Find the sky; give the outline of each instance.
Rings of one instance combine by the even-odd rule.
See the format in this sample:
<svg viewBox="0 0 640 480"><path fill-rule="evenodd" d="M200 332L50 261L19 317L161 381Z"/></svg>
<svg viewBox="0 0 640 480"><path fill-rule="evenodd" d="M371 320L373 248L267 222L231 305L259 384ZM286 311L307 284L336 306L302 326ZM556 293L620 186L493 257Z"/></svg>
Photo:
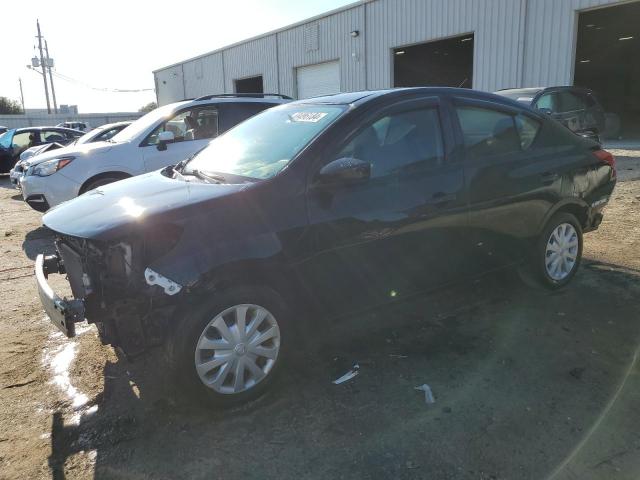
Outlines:
<svg viewBox="0 0 640 480"><path fill-rule="evenodd" d="M5 20L0 31L0 43L3 47L0 71L0 95L20 101L19 77L23 81L25 108L47 108L42 76L26 67L37 53L36 20L39 19L43 37L48 41L50 57L55 60L54 81L57 103L77 105L80 113L135 111L155 99L155 92L117 93L104 91L99 89L154 89L153 70L301 20L352 3L354 0L197 0L185 1L112 0L108 2L65 0L54 2L46 0L31 0L27 9L13 3L4 7ZM13 7L17 10L15 15L6 15ZM55 72L67 78L56 77Z"/></svg>

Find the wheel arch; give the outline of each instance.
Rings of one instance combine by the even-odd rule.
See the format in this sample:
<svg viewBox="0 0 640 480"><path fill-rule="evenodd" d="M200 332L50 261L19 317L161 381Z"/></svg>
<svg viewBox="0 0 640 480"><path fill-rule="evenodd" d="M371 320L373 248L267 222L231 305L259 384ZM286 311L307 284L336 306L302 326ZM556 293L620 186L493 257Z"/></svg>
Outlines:
<svg viewBox="0 0 640 480"><path fill-rule="evenodd" d="M123 171L115 171L108 171L99 173L92 176L85 181L80 188L78 195L80 195L84 193L88 190L88 186L92 183L103 178L116 178L120 180L131 177L131 174Z"/></svg>
<svg viewBox="0 0 640 480"><path fill-rule="evenodd" d="M587 227L589 219L589 206L583 199L572 198L574 199L567 199L562 201L557 204L548 212L538 230L541 233L551 218L558 213L569 213L575 216L583 230Z"/></svg>

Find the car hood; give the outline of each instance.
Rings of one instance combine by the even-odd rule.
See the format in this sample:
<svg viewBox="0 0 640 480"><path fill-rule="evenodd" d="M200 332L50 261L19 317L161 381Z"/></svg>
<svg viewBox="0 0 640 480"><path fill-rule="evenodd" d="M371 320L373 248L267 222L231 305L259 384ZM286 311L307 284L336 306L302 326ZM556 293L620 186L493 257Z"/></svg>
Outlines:
<svg viewBox="0 0 640 480"><path fill-rule="evenodd" d="M22 159L26 159L37 154L37 153L42 152L47 149L53 144L48 143L46 144L38 145L27 149L23 152L21 153L20 158Z"/></svg>
<svg viewBox="0 0 640 480"><path fill-rule="evenodd" d="M157 171L116 182L90 191L76 198L58 205L43 216L43 224L52 230L70 236L105 241L117 240L137 234L154 224L175 223L183 223L191 218L211 211L211 203L247 188L252 184L214 184L170 178Z"/></svg>

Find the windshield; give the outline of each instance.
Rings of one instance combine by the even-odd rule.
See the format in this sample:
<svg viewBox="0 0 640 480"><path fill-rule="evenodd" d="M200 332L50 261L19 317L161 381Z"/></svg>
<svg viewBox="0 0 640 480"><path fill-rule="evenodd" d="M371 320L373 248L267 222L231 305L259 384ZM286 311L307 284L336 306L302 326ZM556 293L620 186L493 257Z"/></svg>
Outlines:
<svg viewBox="0 0 640 480"><path fill-rule="evenodd" d="M347 108L343 106L311 105L291 104L270 109L247 120L213 141L187 164L184 173L188 174L195 171L220 173L260 179L266 179L274 176L280 171L314 138L336 119Z"/></svg>
<svg viewBox="0 0 640 480"><path fill-rule="evenodd" d="M0 147L7 149L11 148L13 136L16 130L12 129L7 131L1 135L0 136Z"/></svg>
<svg viewBox="0 0 640 480"><path fill-rule="evenodd" d="M177 104L171 104L156 109L148 113L132 123L117 134L111 139L115 142L127 142L134 139L143 133L160 120L167 117L175 111Z"/></svg>
<svg viewBox="0 0 640 480"><path fill-rule="evenodd" d="M99 135L104 129L105 128L96 128L86 133L78 138L74 141L74 144L83 144L88 142L93 138Z"/></svg>

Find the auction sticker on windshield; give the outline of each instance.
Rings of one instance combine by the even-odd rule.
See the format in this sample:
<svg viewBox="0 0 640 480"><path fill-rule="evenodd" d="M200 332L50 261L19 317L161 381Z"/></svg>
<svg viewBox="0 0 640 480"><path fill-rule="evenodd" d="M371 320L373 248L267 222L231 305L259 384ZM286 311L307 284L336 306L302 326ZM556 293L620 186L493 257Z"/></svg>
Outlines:
<svg viewBox="0 0 640 480"><path fill-rule="evenodd" d="M328 112L297 112L290 115L291 120L295 122L305 122L316 123L326 116Z"/></svg>

